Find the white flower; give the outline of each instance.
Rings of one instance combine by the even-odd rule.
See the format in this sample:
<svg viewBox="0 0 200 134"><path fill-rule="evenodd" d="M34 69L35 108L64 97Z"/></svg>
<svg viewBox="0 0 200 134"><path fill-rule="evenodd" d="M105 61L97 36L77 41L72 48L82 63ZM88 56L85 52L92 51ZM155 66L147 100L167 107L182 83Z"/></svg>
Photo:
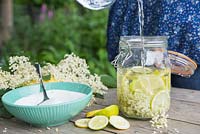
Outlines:
<svg viewBox="0 0 200 134"><path fill-rule="evenodd" d="M86 84L92 87L94 93L104 94L106 92L104 91L108 89L106 86L105 87L101 81L99 76L95 74L93 75L90 73L89 68L85 60L80 58L72 53L73 54L67 55L65 55L64 59L60 61L57 65L53 65L49 63L48 63L42 68L42 72L44 76L46 76L50 74L56 81L71 82L77 82L81 83ZM10 72L3 71L0 67L0 89L12 89L33 83L38 82L38 75L37 75L35 67L30 62L28 57L22 56L13 56L15 57L10 57L9 62L9 66Z"/></svg>
<svg viewBox="0 0 200 134"><path fill-rule="evenodd" d="M99 76L95 74L93 75L90 73L89 68L85 60L80 58L73 54L69 54L71 55L65 55L65 58L62 60L56 65L47 64L47 66L43 67L46 73L50 73L57 81L70 82L77 82L89 85L90 86L91 86L94 91L94 93L104 94L105 92L103 91L109 89L105 86L103 84L101 81Z"/></svg>
<svg viewBox="0 0 200 134"><path fill-rule="evenodd" d="M164 113L166 112L162 112L160 113L154 114L152 120L150 122L153 128L154 127L158 129L161 128L166 128L169 126L167 124L168 120L167 122L168 114Z"/></svg>

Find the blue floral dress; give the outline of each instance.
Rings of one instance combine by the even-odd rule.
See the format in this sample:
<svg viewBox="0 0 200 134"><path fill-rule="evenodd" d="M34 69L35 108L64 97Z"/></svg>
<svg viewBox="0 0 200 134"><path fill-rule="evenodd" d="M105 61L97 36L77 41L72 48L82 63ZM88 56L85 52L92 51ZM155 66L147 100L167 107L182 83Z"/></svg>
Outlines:
<svg viewBox="0 0 200 134"><path fill-rule="evenodd" d="M168 43L168 49L182 53L188 56L194 60L200 65L200 0L143 0L144 12L144 36L156 36L154 35L169 36ZM129 35L139 35L138 5L136 0L116 0L115 4L111 7L109 17L108 27L107 32L107 48L110 62L112 61L118 53L118 48L119 40L120 36ZM172 80L172 84L177 81L174 85L180 85L177 87L191 88L196 89L200 89L200 68L198 68L194 76L189 79L178 77L180 76L173 76L179 78ZM186 80L186 85L183 84L183 79ZM195 87L186 86L191 85L188 82ZM191 83L196 82L196 85Z"/></svg>
<svg viewBox="0 0 200 134"><path fill-rule="evenodd" d="M168 49L176 51L184 54L188 56L194 60L200 65L200 0L144 0L144 14L145 18L144 23L145 21L144 28L144 35L148 36L159 35L169 36L168 43ZM108 28L107 35L108 39L107 43L107 47L109 55L109 60L113 60L116 55L117 55L118 51L118 44L120 36L127 35L139 35L139 30L138 9L137 0L116 0L115 4L111 8L109 18Z"/></svg>

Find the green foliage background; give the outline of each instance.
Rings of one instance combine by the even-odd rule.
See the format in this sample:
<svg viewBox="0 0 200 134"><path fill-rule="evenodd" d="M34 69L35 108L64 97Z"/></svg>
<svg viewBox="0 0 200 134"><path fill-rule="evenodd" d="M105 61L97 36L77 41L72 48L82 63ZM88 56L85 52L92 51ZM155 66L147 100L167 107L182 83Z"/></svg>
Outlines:
<svg viewBox="0 0 200 134"><path fill-rule="evenodd" d="M108 10L94 11L89 10L84 8L78 4L75 0L70 0L64 1L60 0L54 1L47 1L46 3L49 9L54 11L54 15L52 19L49 19L47 15L44 21L38 21L33 20L27 12L27 5L33 7L35 15L39 17L41 4L45 2L41 0L35 0L31 2L27 2L26 0L16 0L14 5L14 31L11 40L8 41L3 48L1 57L1 61L6 65L9 56L14 55L24 55L29 57L33 61L31 62L38 61L44 65L44 61L49 62L56 64L63 58L65 54L70 53L74 53L82 58L86 59L92 73L102 74L106 74L110 77L105 78L113 82L112 78L116 79L116 74L115 70L112 65L108 61L107 57L106 44L106 30L108 14ZM116 83L113 83L109 86L113 87Z"/></svg>

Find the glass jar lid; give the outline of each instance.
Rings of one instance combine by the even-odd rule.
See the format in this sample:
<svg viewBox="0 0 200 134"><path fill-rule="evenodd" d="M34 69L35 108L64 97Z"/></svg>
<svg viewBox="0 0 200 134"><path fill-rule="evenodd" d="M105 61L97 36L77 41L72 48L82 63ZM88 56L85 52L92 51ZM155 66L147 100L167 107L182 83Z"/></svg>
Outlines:
<svg viewBox="0 0 200 134"><path fill-rule="evenodd" d="M175 74L185 77L189 77L194 74L195 71L197 67L197 64L192 59L188 57L183 54L173 51L170 51L169 49L168 54L170 59L171 65L171 70L173 74Z"/></svg>

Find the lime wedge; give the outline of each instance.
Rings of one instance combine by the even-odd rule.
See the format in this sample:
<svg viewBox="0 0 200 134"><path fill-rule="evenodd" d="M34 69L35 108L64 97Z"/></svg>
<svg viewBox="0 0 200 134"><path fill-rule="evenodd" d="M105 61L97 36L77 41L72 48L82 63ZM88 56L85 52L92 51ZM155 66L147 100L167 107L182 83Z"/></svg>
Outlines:
<svg viewBox="0 0 200 134"><path fill-rule="evenodd" d="M75 121L75 125L78 127L83 128L87 128L88 126L88 122L91 120L87 118L83 118L85 119L80 119Z"/></svg>
<svg viewBox="0 0 200 134"><path fill-rule="evenodd" d="M151 105L151 109L153 113L159 113L165 111L165 112L169 109L170 105L170 99L169 90L162 90L156 94L152 100Z"/></svg>
<svg viewBox="0 0 200 134"><path fill-rule="evenodd" d="M100 108L99 110L94 110L86 113L86 117L92 117L96 115L100 110L101 112Z"/></svg>
<svg viewBox="0 0 200 134"><path fill-rule="evenodd" d="M104 128L108 125L108 121L109 122L107 117L105 116L96 116L94 117L89 121L88 126L90 129L95 130L99 130Z"/></svg>
<svg viewBox="0 0 200 134"><path fill-rule="evenodd" d="M111 105L101 110L94 115L103 115L109 117L114 115L118 115L119 113L119 109L117 105Z"/></svg>
<svg viewBox="0 0 200 134"><path fill-rule="evenodd" d="M112 126L116 128L121 130L126 129L128 129L130 126L130 124L127 120L120 116L111 116L109 121Z"/></svg>

